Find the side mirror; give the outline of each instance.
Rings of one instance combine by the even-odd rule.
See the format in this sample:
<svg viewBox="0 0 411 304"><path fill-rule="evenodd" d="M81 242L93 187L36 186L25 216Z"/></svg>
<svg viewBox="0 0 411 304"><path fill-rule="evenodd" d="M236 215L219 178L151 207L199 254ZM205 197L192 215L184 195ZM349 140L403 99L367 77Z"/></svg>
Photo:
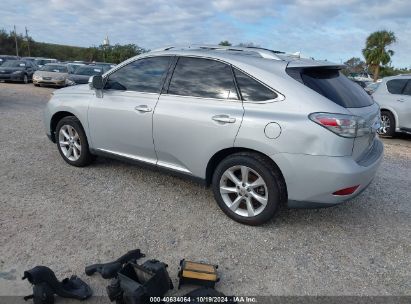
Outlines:
<svg viewBox="0 0 411 304"><path fill-rule="evenodd" d="M89 84L90 82L90 87L95 89L99 90L103 89L103 77L100 75L97 75L90 77ZM90 81L91 79L91 83Z"/></svg>

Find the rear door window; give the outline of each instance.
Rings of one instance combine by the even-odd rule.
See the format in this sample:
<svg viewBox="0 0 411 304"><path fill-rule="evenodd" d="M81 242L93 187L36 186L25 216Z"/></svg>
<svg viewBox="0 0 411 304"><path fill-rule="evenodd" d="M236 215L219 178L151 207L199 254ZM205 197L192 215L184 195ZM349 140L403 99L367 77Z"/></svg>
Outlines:
<svg viewBox="0 0 411 304"><path fill-rule="evenodd" d="M180 57L178 61L172 76L169 87L168 92L170 94L185 96L190 96L206 98L225 99L237 100L238 98L232 71L229 65L213 60L200 58Z"/></svg>
<svg viewBox="0 0 411 304"><path fill-rule="evenodd" d="M389 93L394 94L402 94L404 89L407 84L408 79L395 79L387 81L387 89Z"/></svg>
<svg viewBox="0 0 411 304"><path fill-rule="evenodd" d="M367 94L365 90L342 74L339 69L321 68L306 68L301 70L289 72L288 74L296 79L303 82L307 86L335 103L346 108L360 108L369 106L373 104L372 98ZM302 80L297 79L297 73L300 78Z"/></svg>
<svg viewBox="0 0 411 304"><path fill-rule="evenodd" d="M403 94L406 95L411 95L411 79L409 79L406 86L405 87L403 91Z"/></svg>
<svg viewBox="0 0 411 304"><path fill-rule="evenodd" d="M275 99L278 95L274 92L262 84L240 71L236 69L234 69L237 82L239 88L244 101L263 101Z"/></svg>

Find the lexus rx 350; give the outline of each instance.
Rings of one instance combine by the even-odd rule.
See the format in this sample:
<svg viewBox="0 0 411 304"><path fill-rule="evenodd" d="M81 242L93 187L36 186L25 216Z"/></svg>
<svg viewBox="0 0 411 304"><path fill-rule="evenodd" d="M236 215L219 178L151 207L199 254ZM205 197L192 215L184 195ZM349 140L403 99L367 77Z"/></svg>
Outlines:
<svg viewBox="0 0 411 304"><path fill-rule="evenodd" d="M258 225L272 218L281 204L286 203L290 206L330 206L351 199L363 191L374 178L383 156L383 146L376 133L379 127L379 107L365 91L342 74L340 65L292 56L264 49L211 46L199 46L183 48L166 48L143 54L125 61L101 76L92 76L89 84L66 88L55 92L45 110L45 125L49 136L66 162L75 166L86 166L97 155L126 159L163 168L198 179L211 186L218 204L225 213L234 220L251 225Z"/></svg>

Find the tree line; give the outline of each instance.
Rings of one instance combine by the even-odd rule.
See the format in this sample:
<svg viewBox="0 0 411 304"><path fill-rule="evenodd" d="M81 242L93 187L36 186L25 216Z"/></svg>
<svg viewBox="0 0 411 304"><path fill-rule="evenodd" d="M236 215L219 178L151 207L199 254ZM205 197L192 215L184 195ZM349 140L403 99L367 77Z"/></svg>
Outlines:
<svg viewBox="0 0 411 304"><path fill-rule="evenodd" d="M72 46L39 42L34 41L31 37L25 37L21 34L17 34L17 43L19 52L19 56L24 57L32 56L33 57L40 57L55 58L62 61L72 61L76 60L87 61L103 61L113 63L119 63L129 58L149 51L134 44L130 44L122 45L118 44L107 46L99 45L101 46L84 47ZM0 30L0 54L5 55L16 55L15 37L14 32L9 33L4 30Z"/></svg>

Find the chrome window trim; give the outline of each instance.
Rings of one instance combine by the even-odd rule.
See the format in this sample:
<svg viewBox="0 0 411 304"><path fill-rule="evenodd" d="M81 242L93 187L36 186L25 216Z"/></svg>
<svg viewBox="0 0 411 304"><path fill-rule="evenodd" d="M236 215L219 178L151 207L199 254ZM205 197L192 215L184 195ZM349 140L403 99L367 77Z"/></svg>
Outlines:
<svg viewBox="0 0 411 304"><path fill-rule="evenodd" d="M236 100L238 101L242 101L244 103L255 103L262 104L282 101L285 100L285 96L281 93L269 86L263 82L261 80L257 79L241 69L231 63L225 61L220 59L207 56L191 55L180 55L182 56L177 55L177 57L182 58L180 57L198 58L212 60L217 61L230 66L233 69L237 69L249 77L255 80L270 90L276 93L278 98L262 101L245 101L241 99ZM209 98L193 96L184 96L185 97L199 98L208 99L214 99L214 100L217 98ZM168 94L168 92L167 95L179 96L183 96L183 95ZM226 101L230 99L218 99L216 99L218 100L224 100ZM166 94L160 94L162 95L166 95ZM238 84L237 87L239 88ZM178 65L178 60L177 63ZM172 75L171 78L172 80Z"/></svg>
<svg viewBox="0 0 411 304"><path fill-rule="evenodd" d="M114 68L108 71L104 74L102 75L103 79L103 87L102 91L108 91L110 90L105 90L104 87L110 75L116 72L127 65L135 62L141 60L149 58L165 57L169 57L171 58L176 56L171 54L169 55L159 55L151 54L146 56L137 58L131 58L119 64ZM109 91L129 92L147 93L156 94L160 94L161 92L162 86L165 84L163 83L162 82L158 93L139 91L134 91L128 90L124 91L118 90L111 90ZM170 67L171 66L167 67L170 68Z"/></svg>
<svg viewBox="0 0 411 304"><path fill-rule="evenodd" d="M104 91L133 92L152 94L156 94L168 96L174 96L187 97L201 99L205 99L227 101L233 101L237 102L250 103L263 104L284 101L286 97L281 93L270 86L241 69L234 65L226 61L220 59L207 56L191 55L181 55L171 54L167 55L163 54L160 55L152 54L146 56L138 58L132 58L118 65L113 69L109 71L103 75L103 79L104 85L111 74L117 71L123 67L136 61L148 58L161 57L180 57L198 58L212 60L217 61L230 66L231 68L236 69L240 71L249 77L253 79L270 90L274 92L278 95L277 98L263 101L245 101L241 99L234 100L230 99L221 99L208 97L204 97L180 95L164 93L161 93L161 88L159 93L146 92L138 91L103 90ZM237 84L237 87L241 90Z"/></svg>
<svg viewBox="0 0 411 304"><path fill-rule="evenodd" d="M237 67L232 65L233 68L238 70L244 74L257 82L263 86L277 94L277 98L273 99L266 100L260 101L251 101L253 100L245 101L243 100L244 103L269 103L274 102L281 101L285 100L285 96L281 93L274 89L270 86L241 69ZM238 86L241 93L241 89L239 85ZM235 74L235 70L234 70L234 74Z"/></svg>

